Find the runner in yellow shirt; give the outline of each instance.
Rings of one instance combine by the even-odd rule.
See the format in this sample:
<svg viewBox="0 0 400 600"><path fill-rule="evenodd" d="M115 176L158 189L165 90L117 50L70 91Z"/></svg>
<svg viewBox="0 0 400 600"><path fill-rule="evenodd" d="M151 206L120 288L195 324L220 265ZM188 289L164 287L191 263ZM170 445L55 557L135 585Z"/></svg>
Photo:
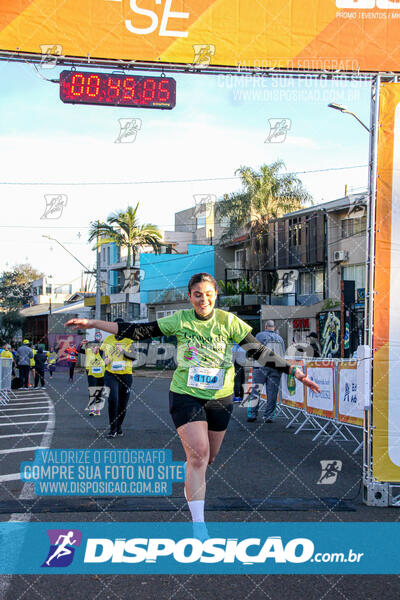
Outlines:
<svg viewBox="0 0 400 600"><path fill-rule="evenodd" d="M58 353L59 352L55 351L54 347L51 347L50 351L48 354L48 364L50 376L50 380L53 376L54 371L55 372L56 368L56 364L58 360Z"/></svg>
<svg viewBox="0 0 400 600"><path fill-rule="evenodd" d="M105 371L104 382L104 390L108 397L108 406L110 429L107 435L109 437L123 436L122 425L125 418L127 406L131 389L133 379L132 374L132 355L129 356L133 340L124 336L119 336L117 333L114 335L107 336L103 342L100 349L104 352ZM122 321L117 319L117 323Z"/></svg>
<svg viewBox="0 0 400 600"><path fill-rule="evenodd" d="M105 401L102 393L104 382L105 364L103 358L104 353L100 349L99 343L91 346L88 345L88 341L86 339L82 341L79 353L85 353L85 367L87 372L89 396L89 401L87 407L84 409L89 411L89 416L100 416Z"/></svg>

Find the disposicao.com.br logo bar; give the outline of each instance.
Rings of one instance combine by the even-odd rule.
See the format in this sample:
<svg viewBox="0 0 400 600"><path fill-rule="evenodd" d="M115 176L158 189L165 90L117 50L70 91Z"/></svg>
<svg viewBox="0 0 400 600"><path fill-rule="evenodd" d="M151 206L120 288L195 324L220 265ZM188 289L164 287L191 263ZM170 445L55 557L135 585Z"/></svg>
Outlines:
<svg viewBox="0 0 400 600"><path fill-rule="evenodd" d="M207 535L198 536L190 523L142 523L130 522L90 523L82 522L60 523L27 523L9 522L0 524L0 539L4 540L0 548L0 573L17 574L177 574L228 574L232 573L281 574L399 574L397 542L400 532L400 523L271 523L267 522L247 523L207 523L206 529Z"/></svg>

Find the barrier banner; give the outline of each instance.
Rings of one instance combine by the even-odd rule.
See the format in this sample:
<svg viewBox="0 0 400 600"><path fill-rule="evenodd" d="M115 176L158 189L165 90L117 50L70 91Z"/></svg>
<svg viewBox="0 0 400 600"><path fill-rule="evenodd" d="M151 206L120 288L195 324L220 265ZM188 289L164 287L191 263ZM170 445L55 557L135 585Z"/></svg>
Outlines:
<svg viewBox="0 0 400 600"><path fill-rule="evenodd" d="M380 481L400 482L400 404L398 400L399 390L400 355L398 349L400 337L400 315L398 307L400 295L400 253L398 241L400 226L400 84L386 83L381 85L378 134L378 153L377 176L375 263L374 278L374 315L373 358L373 400L372 407L373 433L372 440L373 462L373 476Z"/></svg>
<svg viewBox="0 0 400 600"><path fill-rule="evenodd" d="M308 413L334 419L335 417L335 383L334 378L335 366L334 361L313 361L306 364L306 374L319 385L321 392L317 394L307 388L306 392L306 409Z"/></svg>
<svg viewBox="0 0 400 600"><path fill-rule="evenodd" d="M185 63L204 66L208 64L268 68L291 68L312 70L397 71L400 60L400 4L390 0L325 0L322 7L320 0L290 0L283 5L277 0L248 0L241 2L226 0L94 0L20 0L16 2L1 0L0 5L0 49L42 54L47 67L56 56L142 61Z"/></svg>
<svg viewBox="0 0 400 600"><path fill-rule="evenodd" d="M3 522L0 526L0 574L38 574L42 575L107 574L279 574L399 574L398 547L400 522L353 523L349 522L314 523L302 522L204 523L177 522L173 523L147 522L47 522L43 523ZM196 534L196 529L202 529L203 536Z"/></svg>
<svg viewBox="0 0 400 600"><path fill-rule="evenodd" d="M305 408L305 399L304 386L296 381L294 377L283 374L281 379L282 383L281 388L282 404L292 407L303 409ZM287 359L290 364L299 368L304 372L304 361L298 360Z"/></svg>
<svg viewBox="0 0 400 600"><path fill-rule="evenodd" d="M357 361L352 361L350 362L339 362L338 367L338 421L360 426L363 426L364 413L363 409L359 406L357 394Z"/></svg>

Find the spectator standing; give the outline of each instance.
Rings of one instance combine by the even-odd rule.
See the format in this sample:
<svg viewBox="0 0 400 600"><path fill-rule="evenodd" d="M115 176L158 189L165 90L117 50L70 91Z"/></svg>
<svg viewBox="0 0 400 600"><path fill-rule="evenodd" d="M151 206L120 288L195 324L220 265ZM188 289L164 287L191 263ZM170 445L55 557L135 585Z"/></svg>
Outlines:
<svg viewBox="0 0 400 600"><path fill-rule="evenodd" d="M314 332L310 332L306 337L310 339L309 340L310 345L313 350L313 356L317 358L321 356L321 352L319 344L317 334Z"/></svg>
<svg viewBox="0 0 400 600"><path fill-rule="evenodd" d="M31 348L29 346L29 340L25 339L22 344L17 350L17 360L21 385L21 389L29 389L28 381L29 381L30 362L33 357L33 353Z"/></svg>
<svg viewBox="0 0 400 600"><path fill-rule="evenodd" d="M47 362L47 353L44 351L46 347L42 344L38 344L38 349L34 355L35 367L35 388L37 388L39 383L40 378L41 388L45 390L45 378L44 376L45 366Z"/></svg>
<svg viewBox="0 0 400 600"><path fill-rule="evenodd" d="M251 395L251 400L248 409L248 416L247 421L252 422L256 421L263 387L266 383L266 390L267 400L264 413L264 423L272 423L275 411L281 376L281 372L269 367L263 367L256 361L253 371L253 389ZM265 327L265 331L257 334L256 339L280 357L284 357L285 351L284 341L280 335L275 332L275 324L273 320L267 320Z"/></svg>

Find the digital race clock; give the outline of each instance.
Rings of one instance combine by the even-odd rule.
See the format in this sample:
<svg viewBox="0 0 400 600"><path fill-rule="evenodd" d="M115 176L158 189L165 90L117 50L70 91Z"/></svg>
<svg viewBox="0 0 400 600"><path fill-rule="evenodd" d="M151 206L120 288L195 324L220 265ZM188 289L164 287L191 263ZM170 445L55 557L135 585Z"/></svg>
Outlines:
<svg viewBox="0 0 400 600"><path fill-rule="evenodd" d="M66 103L102 105L168 109L172 109L176 102L176 82L173 78L148 76L139 76L89 72L72 70L60 72L60 99Z"/></svg>

